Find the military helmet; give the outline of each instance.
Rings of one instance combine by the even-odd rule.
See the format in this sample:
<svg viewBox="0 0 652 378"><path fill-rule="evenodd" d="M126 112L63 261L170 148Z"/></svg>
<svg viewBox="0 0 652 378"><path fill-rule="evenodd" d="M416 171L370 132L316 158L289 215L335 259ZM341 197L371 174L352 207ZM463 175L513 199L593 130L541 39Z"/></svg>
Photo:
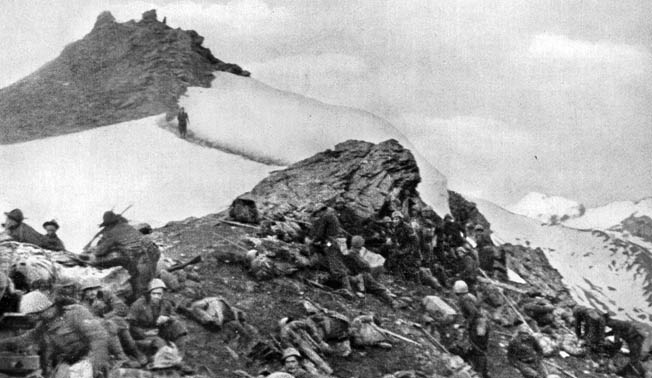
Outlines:
<svg viewBox="0 0 652 378"><path fill-rule="evenodd" d="M351 243L351 247L354 248L362 248L364 245L365 241L363 237L359 235L356 235L352 237Z"/></svg>
<svg viewBox="0 0 652 378"><path fill-rule="evenodd" d="M474 230L477 231L484 231L484 227L480 224L476 224L478 225L475 225Z"/></svg>
<svg viewBox="0 0 652 378"><path fill-rule="evenodd" d="M402 212L397 210L392 213L392 218L399 218L404 219L404 216Z"/></svg>
<svg viewBox="0 0 652 378"><path fill-rule="evenodd" d="M38 313L44 311L53 306L53 303L46 295L39 291L32 291L22 296L19 307L19 312L23 314L27 314Z"/></svg>
<svg viewBox="0 0 652 378"><path fill-rule="evenodd" d="M156 289L162 288L163 289L167 289L167 287L163 281L160 279L156 278L152 280L151 280L148 287L148 292L150 292Z"/></svg>
<svg viewBox="0 0 652 378"><path fill-rule="evenodd" d="M297 359L301 357L301 356L297 349L291 347L283 350L282 359L284 361L288 358L293 356L297 357Z"/></svg>
<svg viewBox="0 0 652 378"><path fill-rule="evenodd" d="M466 282L462 280L457 280L454 284L454 285L453 289L456 294L467 294L468 292L468 286Z"/></svg>

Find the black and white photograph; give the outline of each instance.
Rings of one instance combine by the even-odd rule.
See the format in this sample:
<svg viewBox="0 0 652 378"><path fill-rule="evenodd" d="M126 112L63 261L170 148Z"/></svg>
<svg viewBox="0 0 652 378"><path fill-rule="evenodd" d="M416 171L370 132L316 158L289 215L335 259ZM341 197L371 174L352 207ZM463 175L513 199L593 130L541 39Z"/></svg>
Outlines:
<svg viewBox="0 0 652 378"><path fill-rule="evenodd" d="M652 378L652 1L639 0L0 0L0 375L5 378Z"/></svg>

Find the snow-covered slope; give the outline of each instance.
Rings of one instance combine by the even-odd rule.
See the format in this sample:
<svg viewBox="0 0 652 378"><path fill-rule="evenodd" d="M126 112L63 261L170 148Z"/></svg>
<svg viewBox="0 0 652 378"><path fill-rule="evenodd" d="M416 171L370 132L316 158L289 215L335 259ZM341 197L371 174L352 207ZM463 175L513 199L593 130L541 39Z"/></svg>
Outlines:
<svg viewBox="0 0 652 378"><path fill-rule="evenodd" d="M492 203L475 198L478 208L489 221L497 239L503 242L524 245L543 250L551 263L562 275L576 300L580 302L606 311L610 310L624 317L634 318L640 321L650 322L648 310L652 302L650 282L650 273L652 269L651 245L647 245L639 240L623 240L599 231L584 231L557 225L543 225L537 220L512 213Z"/></svg>
<svg viewBox="0 0 652 378"><path fill-rule="evenodd" d="M604 230L618 225L624 220L632 215L637 216L645 216L652 217L652 198L646 198L636 202L630 201L621 201L613 202L601 207L587 209L585 214L581 217L569 220L563 223L569 227L581 229L599 229Z"/></svg>
<svg viewBox="0 0 652 378"><path fill-rule="evenodd" d="M72 134L17 144L0 146L0 210L8 211L16 207L21 208L28 218L26 222L42 232L41 225L47 219L57 218L61 224L59 234L70 250L77 251L97 232L103 212L113 207L119 212L131 203L134 207L125 215L131 219L150 222L155 227L169 221L216 212L228 206L233 198L248 190L275 168L213 149L201 147L184 141L157 126L157 122L163 117L150 117L143 119Z"/></svg>
<svg viewBox="0 0 652 378"><path fill-rule="evenodd" d="M530 192L517 203L507 207L508 210L514 213L526 216L540 221L544 223L557 223L581 216L584 212L584 206L574 201L558 196L550 196L536 192Z"/></svg>
<svg viewBox="0 0 652 378"><path fill-rule="evenodd" d="M189 128L197 137L205 139L225 148L259 160L269 161L284 165L304 159L346 140L355 139L376 143L393 138L412 150L419 166L422 180L419 190L423 198L440 214L448 213L448 196L445 177L427 161L417 154L405 137L386 121L369 113L346 107L330 105L299 95L275 89L254 79L217 72L210 88L191 87L186 96L181 99L180 104L185 107L190 117Z"/></svg>

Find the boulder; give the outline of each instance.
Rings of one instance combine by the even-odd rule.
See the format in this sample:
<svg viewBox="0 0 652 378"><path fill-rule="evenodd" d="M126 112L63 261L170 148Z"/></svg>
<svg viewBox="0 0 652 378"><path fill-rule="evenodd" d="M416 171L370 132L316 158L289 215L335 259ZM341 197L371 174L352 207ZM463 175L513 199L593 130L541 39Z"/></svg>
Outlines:
<svg viewBox="0 0 652 378"><path fill-rule="evenodd" d="M442 321L448 323L454 321L457 313L453 308L437 296L432 295L430 296L426 296L422 301L422 303L427 312L433 316L440 322Z"/></svg>
<svg viewBox="0 0 652 378"><path fill-rule="evenodd" d="M418 166L412 153L395 140L389 140L376 144L362 141L350 140L335 146L333 150L327 150L290 166L285 169L273 172L249 192L235 200L230 212L235 214L245 213L240 207L248 206L252 214L256 212L260 213L261 217L275 220L292 219L309 219L309 215L317 203L333 207L340 213L340 220L349 232L354 233L361 229L366 222L391 214L391 210L402 210L405 214L412 206L423 209L427 207L420 198L416 188L421 180ZM438 217L433 211L431 217Z"/></svg>

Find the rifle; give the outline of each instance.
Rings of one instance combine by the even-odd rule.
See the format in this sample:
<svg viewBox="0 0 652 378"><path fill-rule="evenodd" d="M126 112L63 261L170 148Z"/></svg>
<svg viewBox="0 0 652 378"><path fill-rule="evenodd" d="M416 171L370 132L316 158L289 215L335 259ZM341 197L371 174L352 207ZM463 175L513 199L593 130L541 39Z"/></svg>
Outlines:
<svg viewBox="0 0 652 378"><path fill-rule="evenodd" d="M179 270L181 270L190 265L192 265L198 263L202 261L202 257L200 255L196 256L190 260L184 263L182 263L176 264L166 269L169 272L173 272Z"/></svg>
<svg viewBox="0 0 652 378"><path fill-rule="evenodd" d="M83 248L84 251L88 249L91 245L104 231L102 228L101 230L97 232L94 236ZM131 204L123 210L120 214L117 214L120 216L124 214L127 211L134 205L132 204Z"/></svg>

